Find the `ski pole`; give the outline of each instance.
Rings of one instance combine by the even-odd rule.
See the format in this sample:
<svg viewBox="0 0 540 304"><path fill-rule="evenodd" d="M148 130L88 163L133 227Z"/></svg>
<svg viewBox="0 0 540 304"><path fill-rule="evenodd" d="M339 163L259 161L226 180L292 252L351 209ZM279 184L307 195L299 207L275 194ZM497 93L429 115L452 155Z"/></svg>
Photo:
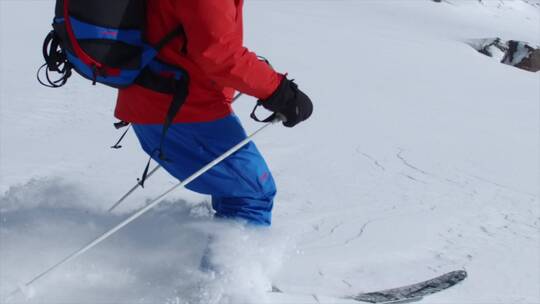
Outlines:
<svg viewBox="0 0 540 304"><path fill-rule="evenodd" d="M282 116L279 113L274 120L264 125L255 131L245 139L205 166L185 180L178 183L171 188L155 198L146 206L142 208L114 227L101 235L89 243L37 275L26 283L13 291L8 296L9 299L21 292L23 288L27 288L55 270L91 249L115 233L119 230L147 212L163 201L165 197L177 188L184 187L192 181L197 178L234 153L250 142L254 137L269 126L284 120Z"/></svg>
<svg viewBox="0 0 540 304"><path fill-rule="evenodd" d="M136 184L123 196L108 209L108 212L112 212L115 209L140 186L139 182ZM158 165L150 171L146 177L146 181L147 180L157 171L161 168L161 165ZM242 93L238 93L232 100L232 102L236 101L239 98L244 94Z"/></svg>
<svg viewBox="0 0 540 304"><path fill-rule="evenodd" d="M139 187L140 187L140 183L139 182L133 186L130 190L115 203L108 209L108 212L111 212L118 206L128 197ZM146 179L150 178L153 174L161 168L161 165L156 165L148 174L146 178Z"/></svg>

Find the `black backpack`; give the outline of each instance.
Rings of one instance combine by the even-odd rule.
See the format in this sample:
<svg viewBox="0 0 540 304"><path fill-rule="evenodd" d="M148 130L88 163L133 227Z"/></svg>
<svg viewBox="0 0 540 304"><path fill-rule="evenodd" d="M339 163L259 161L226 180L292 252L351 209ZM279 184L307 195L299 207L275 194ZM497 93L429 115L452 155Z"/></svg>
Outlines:
<svg viewBox="0 0 540 304"><path fill-rule="evenodd" d="M187 96L188 92L189 76L184 69L156 60L157 52L175 37L184 34L183 28L179 26L164 37L155 45L150 45L145 41L146 15L147 0L56 0L55 15L52 26L53 30L46 36L43 46L43 55L46 63L41 66L37 75L38 81L45 86L56 88L63 86L74 70L82 76L92 81L93 84L100 83L116 88L122 88L135 84L160 92L174 95L164 122L160 147L155 150L161 159L165 159L162 149L166 132ZM60 74L55 80L51 76L52 72ZM124 126L128 123L121 122L114 125L118 127ZM118 142L112 147L117 148L121 147ZM47 81L41 80L43 73Z"/></svg>

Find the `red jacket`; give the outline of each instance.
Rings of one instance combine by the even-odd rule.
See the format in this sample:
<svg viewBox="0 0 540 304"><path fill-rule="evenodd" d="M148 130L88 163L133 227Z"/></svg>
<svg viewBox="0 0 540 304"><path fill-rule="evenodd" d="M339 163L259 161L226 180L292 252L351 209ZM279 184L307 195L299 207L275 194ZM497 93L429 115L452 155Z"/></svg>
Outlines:
<svg viewBox="0 0 540 304"><path fill-rule="evenodd" d="M162 49L157 57L163 61L184 68L190 75L189 95L174 122L197 122L210 121L224 117L232 113L231 102L235 90L262 99L269 97L277 88L283 76L277 73L265 63L258 60L256 55L243 46L243 0L149 0L148 5L148 21L147 40L151 43L155 43L181 24L184 29L187 39L180 37L174 39ZM172 98L171 96L150 90L137 85L133 85L128 88L119 90L115 114L121 120L138 123L163 123L164 119ZM187 53L183 55L180 51L183 47L187 49Z"/></svg>

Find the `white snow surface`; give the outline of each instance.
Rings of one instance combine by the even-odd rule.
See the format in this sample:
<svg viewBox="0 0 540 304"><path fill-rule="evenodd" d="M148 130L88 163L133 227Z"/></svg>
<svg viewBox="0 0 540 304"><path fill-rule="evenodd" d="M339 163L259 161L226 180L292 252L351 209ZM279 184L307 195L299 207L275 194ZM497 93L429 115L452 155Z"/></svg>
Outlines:
<svg viewBox="0 0 540 304"><path fill-rule="evenodd" d="M246 1L246 45L270 59L278 70L289 73L314 100L315 112L311 120L291 130L275 125L255 140L273 170L279 190L275 206L274 223L271 229L252 229L239 224L213 222L207 197L181 190L171 194L165 202L84 255L61 268L8 301L7 294L120 221L177 182L163 171L153 177L112 215L105 210L135 183L147 159L131 132L119 152L109 149L120 134L112 128L115 91L74 76L63 89L45 89L35 81L35 69L42 64L41 44L51 22L54 1L1 0L0 11L0 303L14 303L352 303L335 297L412 283L456 269L466 269L470 276L463 284L426 299L424 303L540 303L540 214L539 193L540 75L495 62L467 45L466 40L495 37L540 44L540 18L538 2L449 0L438 3L426 0L374 1ZM217 240L211 245L220 271L212 276L197 269L210 234ZM250 132L259 126L247 118L254 100L244 96L234 107ZM272 283L289 294L268 294Z"/></svg>

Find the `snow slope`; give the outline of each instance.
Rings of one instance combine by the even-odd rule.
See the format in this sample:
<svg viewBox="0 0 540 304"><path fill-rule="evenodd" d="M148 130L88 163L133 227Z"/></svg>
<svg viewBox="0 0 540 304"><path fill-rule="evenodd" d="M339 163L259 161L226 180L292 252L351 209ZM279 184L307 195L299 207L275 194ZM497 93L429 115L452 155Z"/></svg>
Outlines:
<svg viewBox="0 0 540 304"><path fill-rule="evenodd" d="M464 284L428 299L424 303L540 303L540 216L539 193L540 76L498 63L476 52L465 42L469 39L491 37L521 40L540 45L540 13L534 2L449 0L442 3L418 0L396 1L254 1L246 1L246 45L268 57L276 68L289 73L315 101L315 114L309 122L290 130L275 125L256 140L275 175L279 189L272 230L257 231L234 224L212 222L207 197L176 190L166 202L85 255L43 280L14 303L316 303L313 293L324 303L336 301L330 297L411 283L455 269L466 269L470 276ZM147 160L131 132L120 152L109 149L119 135L111 126L115 92L103 86L92 87L77 76L59 91L43 88L34 80L35 69L42 63L40 42L49 29L53 1L1 0L0 11L0 298L110 227L176 182L162 171L112 215L105 210L132 186ZM213 277L197 270L209 234L216 234L215 261L223 270ZM259 126L247 118L254 101L245 96L234 106L249 132ZM295 296L267 294L271 282Z"/></svg>

